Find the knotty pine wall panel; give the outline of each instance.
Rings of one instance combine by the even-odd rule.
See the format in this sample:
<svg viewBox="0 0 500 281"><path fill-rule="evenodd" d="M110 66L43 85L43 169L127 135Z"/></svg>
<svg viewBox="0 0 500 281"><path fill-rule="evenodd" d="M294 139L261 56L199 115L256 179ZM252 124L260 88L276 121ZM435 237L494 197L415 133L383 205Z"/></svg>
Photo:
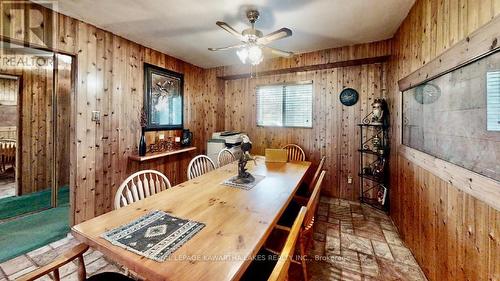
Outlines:
<svg viewBox="0 0 500 281"><path fill-rule="evenodd" d="M128 160L128 156L137 152L137 147L140 134L139 114L143 104L143 83L144 63L152 64L184 74L184 126L194 132L193 145L199 148L200 153L204 152L208 133L216 127L210 123L216 119L217 112L212 109L217 107L217 98L208 92L205 70L156 51L142 46L82 22L78 22L78 74L76 134L77 141L75 198L79 198L75 205L75 222L79 222L111 210L115 192L124 179L133 172L146 168L156 169L166 174L171 180L172 184L177 184L183 181L188 162L182 157L173 157L165 161L137 165ZM100 110L102 119L99 125L90 120L91 110ZM79 123L83 129L78 129Z"/></svg>
<svg viewBox="0 0 500 281"><path fill-rule="evenodd" d="M307 159L317 164L324 154L327 158L325 169L327 170L326 179L322 192L328 195L353 200L357 200L359 196L359 155L357 151L359 147L360 135L357 125L371 110L371 104L374 99L384 95L384 79L385 63L373 64L313 71L244 79L231 80L225 81L225 128L229 130L238 130L248 133L253 143L252 153L264 154L265 148L279 148L289 143L299 144L305 150ZM256 86L261 85L308 81L313 81L313 128L290 128L260 127L256 126ZM357 104L350 107L340 105L339 94L345 87L351 87L357 90L360 96ZM347 180L350 175L353 179L353 183L348 185Z"/></svg>
<svg viewBox="0 0 500 281"><path fill-rule="evenodd" d="M397 82L430 61L485 24L500 13L500 1L496 0L417 0L410 12L399 28L393 39L393 54L388 66L388 97L391 114L391 157L390 161L391 181L391 215L406 242L410 247L429 280L500 280L500 232L499 223L500 211L466 193L456 186L436 176L435 171L427 170L397 152L401 144L401 94L398 88Z"/></svg>

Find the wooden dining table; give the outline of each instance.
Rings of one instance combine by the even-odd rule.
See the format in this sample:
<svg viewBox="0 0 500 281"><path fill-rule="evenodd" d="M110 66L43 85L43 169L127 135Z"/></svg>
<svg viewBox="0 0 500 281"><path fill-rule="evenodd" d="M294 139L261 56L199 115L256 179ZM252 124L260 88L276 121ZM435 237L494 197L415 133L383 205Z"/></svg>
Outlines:
<svg viewBox="0 0 500 281"><path fill-rule="evenodd" d="M263 157L256 157L256 162L249 161L247 166L252 174L265 176L256 186L249 190L223 185L223 181L237 174L237 162L232 163L132 204L99 216L74 226L71 231L77 239L100 251L106 256L136 273L147 280L175 280L179 281L202 280L238 280L242 275L269 235L292 198L310 166L310 162L267 163ZM165 262L158 262L136 254L118 246L113 245L101 236L104 232L129 223L153 210L162 210L173 216L204 223L205 227L169 256Z"/></svg>

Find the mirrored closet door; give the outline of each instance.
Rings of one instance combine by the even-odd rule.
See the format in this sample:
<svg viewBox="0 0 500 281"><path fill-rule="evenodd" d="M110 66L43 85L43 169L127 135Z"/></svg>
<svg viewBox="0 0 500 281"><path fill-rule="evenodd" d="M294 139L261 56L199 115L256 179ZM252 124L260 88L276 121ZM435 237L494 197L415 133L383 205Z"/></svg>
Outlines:
<svg viewBox="0 0 500 281"><path fill-rule="evenodd" d="M0 222L49 208L69 205L69 129L71 96L73 92L72 77L72 57L4 42L1 42L0 75Z"/></svg>

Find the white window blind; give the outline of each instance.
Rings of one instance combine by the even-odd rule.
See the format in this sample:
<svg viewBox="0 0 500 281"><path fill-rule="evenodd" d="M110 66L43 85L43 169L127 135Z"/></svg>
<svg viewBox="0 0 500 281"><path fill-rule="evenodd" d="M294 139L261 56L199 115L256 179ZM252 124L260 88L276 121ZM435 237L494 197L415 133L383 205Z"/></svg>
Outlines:
<svg viewBox="0 0 500 281"><path fill-rule="evenodd" d="M257 126L300 127L312 128L312 82L296 84L275 85L257 86Z"/></svg>
<svg viewBox="0 0 500 281"><path fill-rule="evenodd" d="M487 72L487 131L500 131L500 71L495 71L491 72Z"/></svg>

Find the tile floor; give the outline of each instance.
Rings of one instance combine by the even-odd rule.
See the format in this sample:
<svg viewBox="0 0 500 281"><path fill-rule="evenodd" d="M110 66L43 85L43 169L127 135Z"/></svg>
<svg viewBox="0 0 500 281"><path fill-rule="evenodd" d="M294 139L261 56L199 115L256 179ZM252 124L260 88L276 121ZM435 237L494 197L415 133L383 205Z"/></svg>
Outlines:
<svg viewBox="0 0 500 281"><path fill-rule="evenodd" d="M353 202L331 198L322 197L318 209L314 237L314 245L310 255L309 273L311 280L344 280L348 281L361 280L375 280L379 281L386 280L404 280L412 281L427 280L410 251L400 239L396 229L389 217L383 212L357 202Z"/></svg>
<svg viewBox="0 0 500 281"><path fill-rule="evenodd" d="M317 221L315 228L313 248L310 253L309 274L311 280L321 281L334 280L343 280L347 281L364 280L382 281L389 280L416 281L426 279L408 248L404 244L400 239L396 229L386 214L370 207L353 202L331 198L323 197L318 208ZM72 236L68 237L16 258L0 264L0 281L12 280L38 267L46 264L54 259L59 255L78 243ZM106 259L100 252L89 250L84 257L88 275L104 271L126 272L123 268ZM62 267L60 274L63 281L77 280L76 272L77 261ZM46 276L38 280L48 281L52 280L52 276Z"/></svg>

